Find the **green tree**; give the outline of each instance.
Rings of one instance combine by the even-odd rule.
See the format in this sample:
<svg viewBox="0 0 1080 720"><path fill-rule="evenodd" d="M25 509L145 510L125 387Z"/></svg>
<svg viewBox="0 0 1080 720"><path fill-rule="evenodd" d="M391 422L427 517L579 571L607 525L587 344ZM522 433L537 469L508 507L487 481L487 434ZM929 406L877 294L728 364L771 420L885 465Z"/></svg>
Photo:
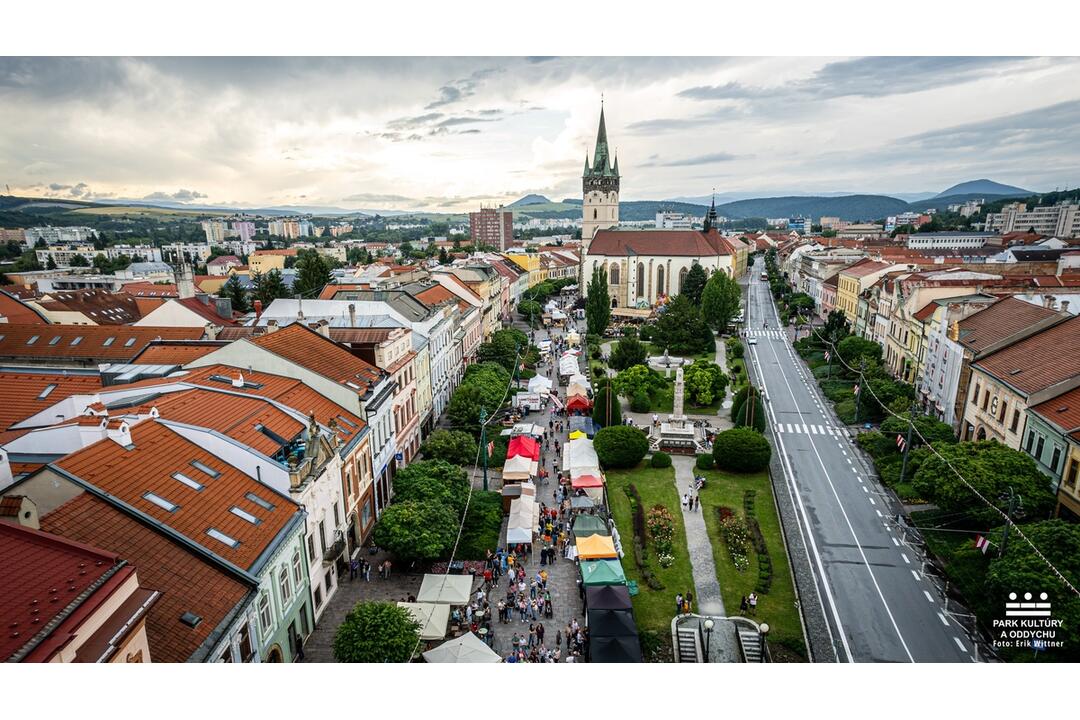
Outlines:
<svg viewBox="0 0 1080 720"><path fill-rule="evenodd" d="M930 416L916 413L914 426L917 433L912 433L912 445L921 444L920 435L930 444L937 448L940 444L955 444L957 440L951 425L941 422ZM899 452L895 444L895 438L896 434L906 436L909 424L906 412L902 418L890 416L881 423L880 430L882 434L893 437L893 447Z"/></svg>
<svg viewBox="0 0 1080 720"><path fill-rule="evenodd" d="M730 322L739 312L741 297L741 290L737 282L722 271L717 270L713 273L706 284L701 297L701 309L705 320L709 326L722 332L726 332Z"/></svg>
<svg viewBox="0 0 1080 720"><path fill-rule="evenodd" d="M750 394L759 395L759 390L751 385L746 385L739 389L734 395L731 410L731 418L733 422L739 413L742 405Z"/></svg>
<svg viewBox="0 0 1080 720"><path fill-rule="evenodd" d="M391 602L359 602L348 614L335 632L332 649L336 662L363 663L404 663L410 660L419 643L420 625L407 610Z"/></svg>
<svg viewBox="0 0 1080 720"><path fill-rule="evenodd" d="M53 270L57 269L57 265L52 255L47 258L46 269Z"/></svg>
<svg viewBox="0 0 1080 720"><path fill-rule="evenodd" d="M450 505L459 518L464 510L469 486L468 476L460 466L441 460L427 460L419 462L415 462L398 470L393 480L394 494L394 502L414 501ZM467 465L472 466L476 456L468 460Z"/></svg>
<svg viewBox="0 0 1080 720"><path fill-rule="evenodd" d="M518 310L522 317L530 323L534 323L542 315L543 311L541 304L533 300L521 300L518 305Z"/></svg>
<svg viewBox="0 0 1080 720"><path fill-rule="evenodd" d="M700 310L684 295L679 295L666 305L653 330L652 339L653 343L661 348L677 354L692 354L708 351L715 348L714 336L703 319Z"/></svg>
<svg viewBox="0 0 1080 720"><path fill-rule="evenodd" d="M333 278L330 267L325 258L314 249L307 249L299 251L296 261L297 274L293 286L293 295L298 294L304 297L316 297L326 285L332 282Z"/></svg>
<svg viewBox="0 0 1080 720"><path fill-rule="evenodd" d="M406 562L422 562L435 560L443 556L452 546L456 538L459 521L450 505L446 504L410 500L393 503L384 510L373 531L372 538L375 544L390 551L397 558Z"/></svg>
<svg viewBox="0 0 1080 720"><path fill-rule="evenodd" d="M618 394L628 398L640 395L647 395L664 386L664 380L658 373L643 365L635 365L619 373L611 383Z"/></svg>
<svg viewBox="0 0 1080 720"><path fill-rule="evenodd" d="M480 430L479 420L481 409L485 406L483 394L479 387L472 385L459 385L452 395L447 407L447 415L454 428L471 433L475 436L479 436Z"/></svg>
<svg viewBox="0 0 1080 720"><path fill-rule="evenodd" d="M81 254L74 254L70 261L70 266L75 267L89 267L90 263L88 259Z"/></svg>
<svg viewBox="0 0 1080 720"><path fill-rule="evenodd" d="M622 423L620 402L613 392L610 387L605 387L599 391L594 399L593 416L593 420L599 425L603 427L618 425Z"/></svg>
<svg viewBox="0 0 1080 720"><path fill-rule="evenodd" d="M614 370L624 370L635 365L644 365L647 360L647 352L643 343L635 335L623 337L616 344L610 355L609 364Z"/></svg>
<svg viewBox="0 0 1080 720"><path fill-rule="evenodd" d="M684 370L684 378L687 397L691 404L698 406L707 406L723 396L728 383L728 378L717 364L709 362L695 362Z"/></svg>
<svg viewBox="0 0 1080 720"><path fill-rule="evenodd" d="M247 291L244 287L238 275L235 274L230 276L222 286L218 294L224 298L228 298L231 302L233 309L241 313L249 311L249 307L247 297Z"/></svg>
<svg viewBox="0 0 1080 720"><path fill-rule="evenodd" d="M257 272L251 274L252 289L251 293L254 298L259 300L266 307L276 299L289 296L289 289L285 284L281 271L275 268L264 274Z"/></svg>
<svg viewBox="0 0 1080 720"><path fill-rule="evenodd" d="M957 476L953 468L987 501L1002 512L1007 511L1009 487L1021 497L1023 510L1028 517L1045 517L1053 506L1054 496L1050 489L1050 480L1042 473L1029 455L994 441L941 444L934 447L941 456L932 455L925 460L914 476L912 484L915 491L946 511L963 511L975 518L988 522L997 522L1001 516L982 502Z"/></svg>
<svg viewBox="0 0 1080 720"><path fill-rule="evenodd" d="M747 397L736 412L734 420L736 427L746 427L751 428L760 433L764 433L767 418L761 397L755 394Z"/></svg>
<svg viewBox="0 0 1080 720"><path fill-rule="evenodd" d="M649 448L648 440L643 431L636 427L625 425L615 425L599 429L594 438L594 449L602 466L607 469L614 468L628 468L636 466L644 457Z"/></svg>
<svg viewBox="0 0 1080 720"><path fill-rule="evenodd" d="M602 266L593 268L592 278L588 284L585 311L588 331L602 336L609 324L611 313L611 300L608 289L608 282L606 269Z"/></svg>
<svg viewBox="0 0 1080 720"><path fill-rule="evenodd" d="M513 373L528 352L528 338L522 331L511 328L506 328L493 333L489 342L480 345L477 352L478 359L482 362L494 362L503 366L508 372Z"/></svg>
<svg viewBox="0 0 1080 720"><path fill-rule="evenodd" d="M708 280L705 271L701 265L695 262L687 273L680 289L680 294L686 295L694 305L700 306L703 292Z"/></svg>
<svg viewBox="0 0 1080 720"><path fill-rule="evenodd" d="M880 363L882 354L882 346L876 342L854 335L849 335L839 342L837 346L837 352L844 363L853 368L858 369L861 361L865 360L868 365L876 365Z"/></svg>
<svg viewBox="0 0 1080 720"><path fill-rule="evenodd" d="M719 469L737 472L759 472L767 467L771 457L771 446L765 437L752 429L744 427L738 427L719 433L716 437L713 447L713 456L715 464Z"/></svg>
<svg viewBox="0 0 1080 720"><path fill-rule="evenodd" d="M424 458L443 460L454 465L465 466L472 466L478 458L478 445L474 438L467 432L452 430L436 429L427 439L420 448Z"/></svg>
<svg viewBox="0 0 1080 720"><path fill-rule="evenodd" d="M482 398L490 414L496 411L501 407L501 403L508 397L507 390L511 377L509 372L502 365L492 362L480 362L469 366L461 382L461 386L472 386L481 389Z"/></svg>

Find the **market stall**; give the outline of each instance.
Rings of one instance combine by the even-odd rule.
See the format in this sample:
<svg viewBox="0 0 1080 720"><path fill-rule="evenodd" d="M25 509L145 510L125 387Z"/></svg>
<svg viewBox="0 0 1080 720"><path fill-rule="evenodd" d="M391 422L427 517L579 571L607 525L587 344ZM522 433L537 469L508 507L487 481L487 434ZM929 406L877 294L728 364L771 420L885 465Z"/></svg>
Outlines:
<svg viewBox="0 0 1080 720"><path fill-rule="evenodd" d="M582 432L587 437L591 438L595 433L597 429L591 417L585 416L573 416L568 419L568 427L572 432Z"/></svg>
<svg viewBox="0 0 1080 720"><path fill-rule="evenodd" d="M418 603L435 603L453 605L465 605L470 601L472 590L473 579L472 575L425 574L416 597Z"/></svg>
<svg viewBox="0 0 1080 720"><path fill-rule="evenodd" d="M523 455L507 459L502 470L502 478L504 482L515 482L526 481L533 477L535 477L539 470L539 465L537 461Z"/></svg>
<svg viewBox="0 0 1080 720"><path fill-rule="evenodd" d="M594 534L586 536L577 536L576 544L578 551L578 556L584 560L615 559L618 557L611 536Z"/></svg>
<svg viewBox="0 0 1080 720"><path fill-rule="evenodd" d="M573 532L576 537L580 539L590 535L598 535L607 536L611 534L606 522L601 518L595 515L587 514L578 514L573 521Z"/></svg>
<svg viewBox="0 0 1080 720"><path fill-rule="evenodd" d="M536 375L528 380L528 393L546 394L553 388L553 381L541 375Z"/></svg>
<svg viewBox="0 0 1080 720"><path fill-rule="evenodd" d="M450 640L429 651L423 653L424 660L429 663L497 663L502 662L501 657L471 631L459 637Z"/></svg>
<svg viewBox="0 0 1080 720"><path fill-rule="evenodd" d="M639 638L636 633L632 636L590 637L590 662L599 663L642 663L642 657Z"/></svg>
<svg viewBox="0 0 1080 720"><path fill-rule="evenodd" d="M627 586L609 585L607 586L593 586L585 589L585 605L590 610L627 610L632 608L632 602Z"/></svg>
<svg viewBox="0 0 1080 720"><path fill-rule="evenodd" d="M520 435L511 438L507 448L506 458L513 458L523 456L533 460L538 460L540 453L540 447L537 440L527 435Z"/></svg>
<svg viewBox="0 0 1080 720"><path fill-rule="evenodd" d="M580 562L583 586L612 585L626 585L626 578L620 562L616 560L588 560Z"/></svg>
<svg viewBox="0 0 1080 720"><path fill-rule="evenodd" d="M587 627L589 628L591 638L606 637L637 637L637 631L633 616L632 609L628 608L614 609L605 609L590 607L586 614Z"/></svg>
<svg viewBox="0 0 1080 720"><path fill-rule="evenodd" d="M445 637L450 614L450 604L445 604L424 602L424 603L397 602L398 607L405 608L420 625L419 633L422 640L437 640Z"/></svg>
<svg viewBox="0 0 1080 720"><path fill-rule="evenodd" d="M567 411L588 411L592 406L592 401L585 395L568 395L566 405Z"/></svg>

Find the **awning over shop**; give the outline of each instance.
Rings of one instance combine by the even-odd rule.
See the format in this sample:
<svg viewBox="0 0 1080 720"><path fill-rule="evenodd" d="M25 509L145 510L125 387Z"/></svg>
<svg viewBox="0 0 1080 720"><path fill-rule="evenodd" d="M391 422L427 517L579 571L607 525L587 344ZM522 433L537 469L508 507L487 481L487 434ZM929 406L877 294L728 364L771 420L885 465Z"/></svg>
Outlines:
<svg viewBox="0 0 1080 720"><path fill-rule="evenodd" d="M605 535L593 534L594 535L582 536L577 537L576 543L579 557L585 560L592 559L614 559L618 557L612 541L611 537Z"/></svg>
<svg viewBox="0 0 1080 720"><path fill-rule="evenodd" d="M424 660L429 663L498 663L502 661L499 655L472 632L468 632L461 636L448 641L431 650L423 653Z"/></svg>
<svg viewBox="0 0 1080 720"><path fill-rule="evenodd" d="M610 585L589 587L585 589L585 600L588 610L624 610L632 608L632 604L628 588L623 585Z"/></svg>
<svg viewBox="0 0 1080 720"><path fill-rule="evenodd" d="M589 509L595 507L597 503L597 501L587 495L582 496L575 496L571 498L571 508L575 510L580 510Z"/></svg>
<svg viewBox="0 0 1080 720"><path fill-rule="evenodd" d="M603 479L597 474L583 474L572 478L571 483L573 489L603 487L604 483Z"/></svg>
<svg viewBox="0 0 1080 720"><path fill-rule="evenodd" d="M549 379L541 375L536 375L528 380L528 391L531 393L546 393L550 391L554 383Z"/></svg>
<svg viewBox="0 0 1080 720"><path fill-rule="evenodd" d="M502 477L504 481L518 481L527 480L535 476L538 472L538 462L526 456L517 456L507 460L502 469Z"/></svg>
<svg viewBox="0 0 1080 720"><path fill-rule="evenodd" d="M569 439L571 440L583 438L587 438L587 434L579 430L573 430L569 435Z"/></svg>
<svg viewBox="0 0 1080 720"><path fill-rule="evenodd" d="M450 604L397 602L397 606L407 609L410 614L420 625L420 639L425 640L437 640L445 637L450 613Z"/></svg>
<svg viewBox="0 0 1080 720"><path fill-rule="evenodd" d="M416 596L419 603L436 603L454 605L467 605L471 596L473 579L472 575L425 574L420 588Z"/></svg>
<svg viewBox="0 0 1080 720"><path fill-rule="evenodd" d="M599 517L595 515L581 514L574 517L573 528L573 533L577 538L581 538L592 535L601 535L606 536L611 534L606 523Z"/></svg>
<svg viewBox="0 0 1080 720"><path fill-rule="evenodd" d="M625 585L626 578L620 562L616 560L588 560L581 562L581 570L583 585L587 586L610 585Z"/></svg>
<svg viewBox="0 0 1080 720"><path fill-rule="evenodd" d="M573 395L568 398L566 405L567 409L572 410L586 410L592 407L592 403L585 395Z"/></svg>

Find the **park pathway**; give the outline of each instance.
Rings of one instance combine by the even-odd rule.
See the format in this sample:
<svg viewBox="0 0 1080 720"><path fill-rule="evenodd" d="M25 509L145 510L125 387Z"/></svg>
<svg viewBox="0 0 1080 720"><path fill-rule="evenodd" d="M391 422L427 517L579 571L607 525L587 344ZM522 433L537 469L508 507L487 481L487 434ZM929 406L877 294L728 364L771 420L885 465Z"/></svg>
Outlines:
<svg viewBox="0 0 1080 720"><path fill-rule="evenodd" d="M695 587L694 612L703 615L726 616L716 571L712 547L701 511L697 508L691 511L681 505L687 539L688 550ZM675 474L675 482L680 497L689 490L693 483L695 457L675 454L672 458Z"/></svg>

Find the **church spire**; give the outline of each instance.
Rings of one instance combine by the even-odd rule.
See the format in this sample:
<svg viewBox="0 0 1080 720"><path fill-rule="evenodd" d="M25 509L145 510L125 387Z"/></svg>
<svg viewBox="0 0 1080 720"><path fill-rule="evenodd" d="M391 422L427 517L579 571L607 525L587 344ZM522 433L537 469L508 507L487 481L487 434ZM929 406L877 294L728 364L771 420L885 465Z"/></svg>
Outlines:
<svg viewBox="0 0 1080 720"><path fill-rule="evenodd" d="M603 100L601 110L593 160L593 173L601 176L613 174L610 164L610 160L603 104Z"/></svg>

